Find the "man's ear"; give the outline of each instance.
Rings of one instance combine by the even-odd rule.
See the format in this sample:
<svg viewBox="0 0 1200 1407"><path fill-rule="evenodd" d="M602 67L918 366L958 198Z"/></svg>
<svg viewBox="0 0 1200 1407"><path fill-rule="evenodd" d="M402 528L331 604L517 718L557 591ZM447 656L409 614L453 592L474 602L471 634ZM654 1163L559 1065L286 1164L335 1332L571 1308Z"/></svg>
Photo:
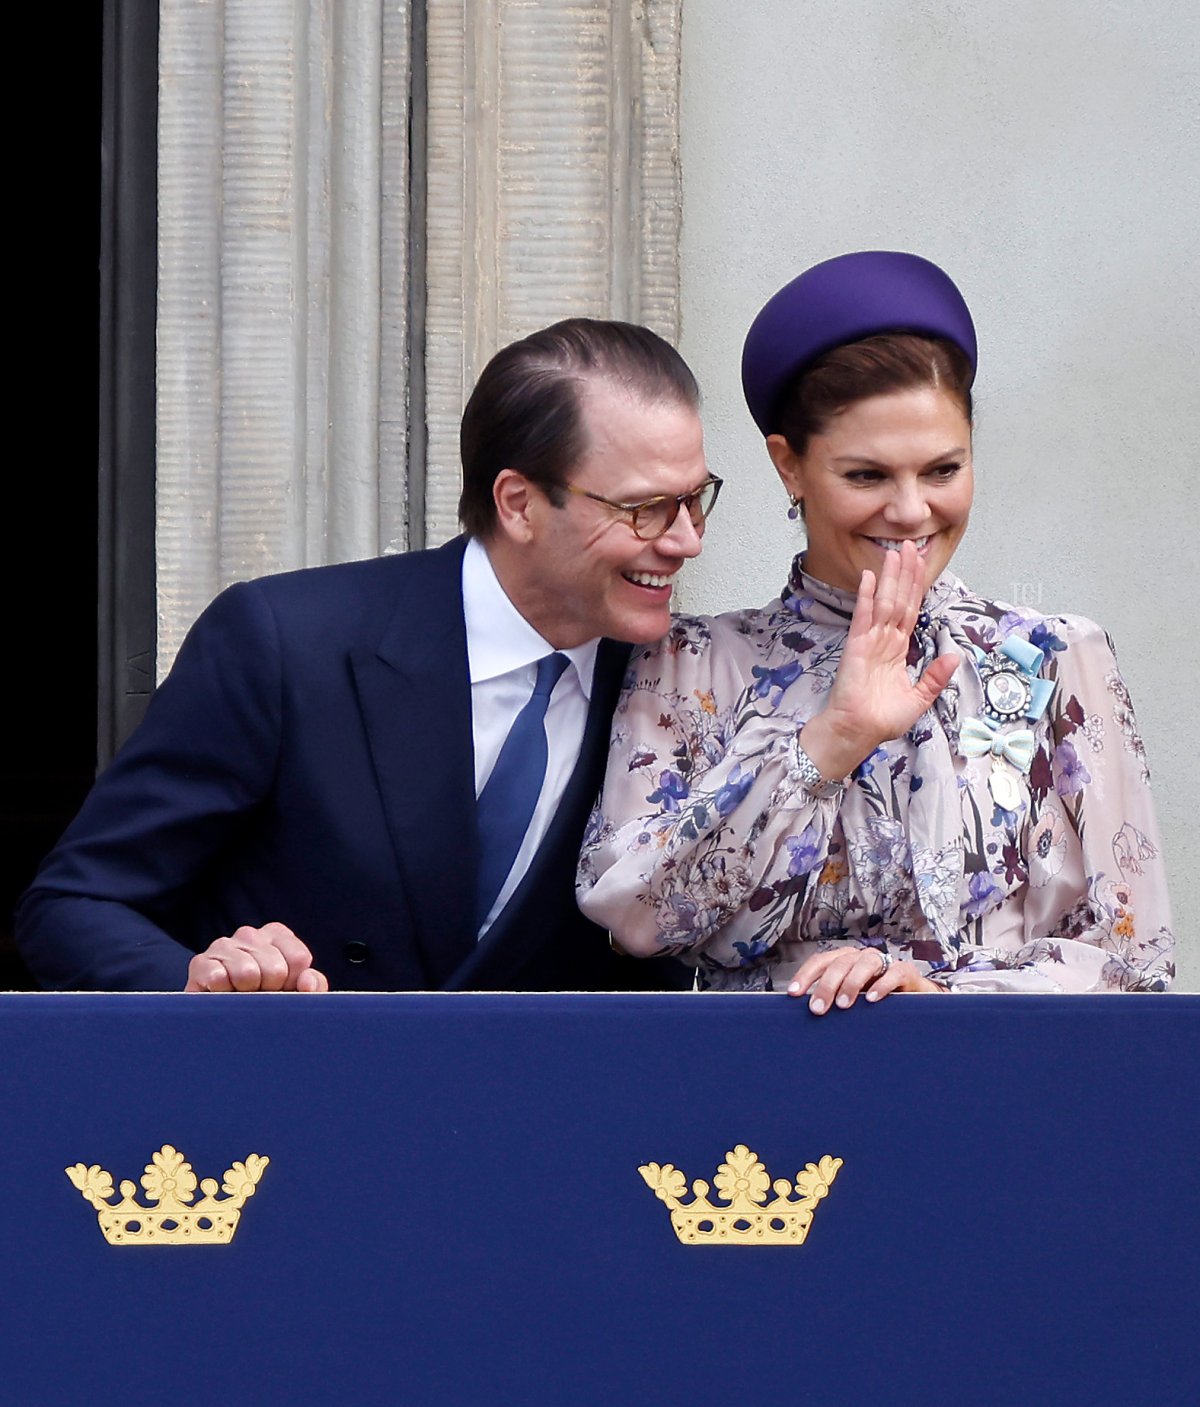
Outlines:
<svg viewBox="0 0 1200 1407"><path fill-rule="evenodd" d="M515 542L524 544L531 540L534 533L534 517L540 495L535 486L517 471L505 467L497 476L493 485L493 496L497 517L497 531L505 535Z"/></svg>
<svg viewBox="0 0 1200 1407"><path fill-rule="evenodd" d="M802 500L804 496L804 478L802 461L794 452L785 437L779 434L772 434L766 438L766 447L779 476L790 496Z"/></svg>

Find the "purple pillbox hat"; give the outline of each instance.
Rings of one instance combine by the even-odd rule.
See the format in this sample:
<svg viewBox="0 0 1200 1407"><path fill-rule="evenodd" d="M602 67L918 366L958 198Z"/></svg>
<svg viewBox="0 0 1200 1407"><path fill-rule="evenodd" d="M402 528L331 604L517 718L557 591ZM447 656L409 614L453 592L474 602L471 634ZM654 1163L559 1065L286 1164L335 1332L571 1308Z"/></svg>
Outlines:
<svg viewBox="0 0 1200 1407"><path fill-rule="evenodd" d="M838 346L886 332L902 332L946 339L961 348L975 371L977 359L976 337L970 313L956 286L940 268L919 256L903 252L865 251L838 256L808 269L779 290L758 313L745 339L742 363L743 389L751 414L765 437L777 430L775 421L783 395L806 365Z"/></svg>

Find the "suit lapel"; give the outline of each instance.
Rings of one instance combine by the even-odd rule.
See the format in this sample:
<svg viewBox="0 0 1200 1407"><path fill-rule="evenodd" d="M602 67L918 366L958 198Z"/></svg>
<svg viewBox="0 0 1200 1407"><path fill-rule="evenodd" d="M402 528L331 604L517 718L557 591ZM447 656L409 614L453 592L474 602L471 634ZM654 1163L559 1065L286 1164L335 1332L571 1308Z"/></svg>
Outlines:
<svg viewBox="0 0 1200 1407"><path fill-rule="evenodd" d="M351 665L381 799L429 988L440 988L474 947L473 917L476 859L474 768L469 681L461 593L462 541L457 541L437 552L425 555L377 648L352 653Z"/></svg>
<svg viewBox="0 0 1200 1407"><path fill-rule="evenodd" d="M629 646L602 639L597 657L590 703L579 758L561 798L554 817L523 879L482 941L478 942L447 984L450 989L467 989L484 979L489 987L501 987L518 973L546 939L545 925L530 918L542 907L537 898L557 879L562 879L559 869L569 870L572 885L582 830L603 782L612 717L628 661Z"/></svg>

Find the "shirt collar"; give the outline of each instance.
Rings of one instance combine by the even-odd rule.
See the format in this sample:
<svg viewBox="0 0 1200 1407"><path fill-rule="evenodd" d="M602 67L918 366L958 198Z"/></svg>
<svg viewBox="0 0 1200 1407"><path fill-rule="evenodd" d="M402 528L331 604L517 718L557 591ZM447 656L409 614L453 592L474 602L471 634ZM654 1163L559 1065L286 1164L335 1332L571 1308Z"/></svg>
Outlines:
<svg viewBox="0 0 1200 1407"><path fill-rule="evenodd" d="M554 647L546 641L520 613L505 592L496 575L484 546L477 538L470 538L463 555L462 589L470 681L474 684L495 678L535 662L554 651ZM559 651L573 662L584 696L590 699L599 640L593 640L576 647Z"/></svg>

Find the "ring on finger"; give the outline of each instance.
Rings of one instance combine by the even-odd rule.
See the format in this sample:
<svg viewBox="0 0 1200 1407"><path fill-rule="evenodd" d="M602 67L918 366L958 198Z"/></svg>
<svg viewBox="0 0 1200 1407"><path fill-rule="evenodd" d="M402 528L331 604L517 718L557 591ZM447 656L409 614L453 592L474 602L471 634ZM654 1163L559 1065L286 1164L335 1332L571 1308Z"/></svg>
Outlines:
<svg viewBox="0 0 1200 1407"><path fill-rule="evenodd" d="M879 972L874 980L879 980L889 970L893 963L894 959L887 947L876 950L882 961L883 965Z"/></svg>

